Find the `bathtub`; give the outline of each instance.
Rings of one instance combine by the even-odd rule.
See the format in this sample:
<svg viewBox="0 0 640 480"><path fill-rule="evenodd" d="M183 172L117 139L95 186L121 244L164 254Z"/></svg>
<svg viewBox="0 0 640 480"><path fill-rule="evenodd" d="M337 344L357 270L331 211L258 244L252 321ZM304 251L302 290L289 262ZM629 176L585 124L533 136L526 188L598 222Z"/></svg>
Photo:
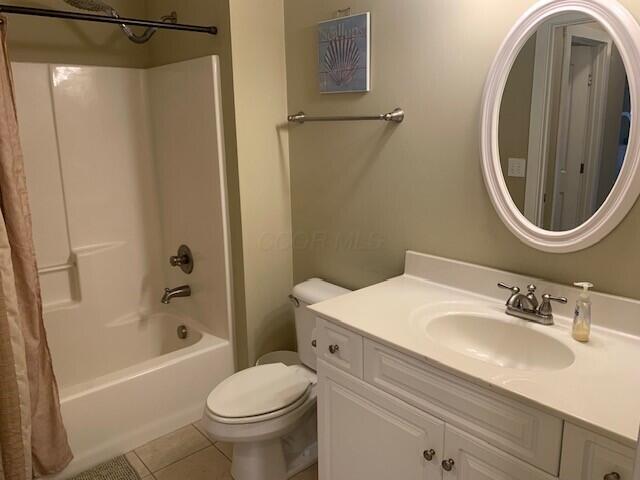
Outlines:
<svg viewBox="0 0 640 480"><path fill-rule="evenodd" d="M65 471L51 479L64 479L103 461L130 450L200 418L207 395L221 381L234 372L233 350L230 342L207 333L194 321L174 314L157 313L136 318L124 318L107 325L94 341L68 342L63 350L59 345L55 335L50 340L53 361L59 385L62 414L75 459ZM177 331L182 326L186 327L187 335L184 339L179 338Z"/></svg>

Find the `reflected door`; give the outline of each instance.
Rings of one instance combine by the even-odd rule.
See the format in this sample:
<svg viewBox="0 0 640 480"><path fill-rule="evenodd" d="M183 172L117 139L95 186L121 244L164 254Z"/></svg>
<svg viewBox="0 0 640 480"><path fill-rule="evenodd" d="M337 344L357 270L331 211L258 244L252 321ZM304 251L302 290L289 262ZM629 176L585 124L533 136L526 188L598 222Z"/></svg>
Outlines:
<svg viewBox="0 0 640 480"><path fill-rule="evenodd" d="M589 127L588 119L591 102L590 92L592 87L594 47L579 45L573 45L571 51L571 64L569 70L569 77L568 101L569 109L568 116L572 119L569 123L565 155L558 171L558 186L556 196L557 203L556 214L554 218L554 226L556 230L567 230L581 223L585 190L585 164L586 144Z"/></svg>
<svg viewBox="0 0 640 480"><path fill-rule="evenodd" d="M552 230L561 231L569 230L579 225L589 218L593 212L597 196L598 173L600 169L602 137L603 128L606 91L608 76L610 45L608 38L601 31L581 26L567 27L565 42L565 60L563 65L558 138L555 182L553 195Z"/></svg>

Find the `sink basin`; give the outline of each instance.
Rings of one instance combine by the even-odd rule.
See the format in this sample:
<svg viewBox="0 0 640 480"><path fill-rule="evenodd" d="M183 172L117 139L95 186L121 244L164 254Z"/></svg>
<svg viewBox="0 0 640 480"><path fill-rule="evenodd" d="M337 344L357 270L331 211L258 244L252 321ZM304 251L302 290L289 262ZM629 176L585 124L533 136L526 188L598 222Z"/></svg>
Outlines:
<svg viewBox="0 0 640 480"><path fill-rule="evenodd" d="M538 328L547 328L524 323L504 315L504 320L489 313L457 312L432 317L425 325L426 334L434 341L466 356L502 367L533 371L548 371L568 368L574 361L575 357L570 348L554 338L538 331Z"/></svg>

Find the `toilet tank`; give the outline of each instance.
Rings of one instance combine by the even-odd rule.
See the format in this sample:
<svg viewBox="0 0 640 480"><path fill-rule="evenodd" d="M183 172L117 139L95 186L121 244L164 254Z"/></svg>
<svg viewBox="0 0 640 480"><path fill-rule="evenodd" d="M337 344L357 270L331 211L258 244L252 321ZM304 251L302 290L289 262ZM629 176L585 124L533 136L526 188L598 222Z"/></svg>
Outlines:
<svg viewBox="0 0 640 480"><path fill-rule="evenodd" d="M315 330L315 326L316 314L309 309L308 306L350 292L350 290L340 287L324 281L318 278L312 278L295 286L290 297L295 307L295 323L299 357L302 363L316 371Z"/></svg>

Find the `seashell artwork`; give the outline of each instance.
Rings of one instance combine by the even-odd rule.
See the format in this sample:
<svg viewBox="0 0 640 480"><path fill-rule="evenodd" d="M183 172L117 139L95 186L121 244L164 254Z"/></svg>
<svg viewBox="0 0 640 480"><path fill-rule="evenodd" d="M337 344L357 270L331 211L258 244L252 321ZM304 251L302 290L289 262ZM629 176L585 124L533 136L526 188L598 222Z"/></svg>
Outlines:
<svg viewBox="0 0 640 480"><path fill-rule="evenodd" d="M361 13L319 23L319 69L320 93L366 92L370 90L370 73L369 69L370 57L370 13Z"/></svg>

